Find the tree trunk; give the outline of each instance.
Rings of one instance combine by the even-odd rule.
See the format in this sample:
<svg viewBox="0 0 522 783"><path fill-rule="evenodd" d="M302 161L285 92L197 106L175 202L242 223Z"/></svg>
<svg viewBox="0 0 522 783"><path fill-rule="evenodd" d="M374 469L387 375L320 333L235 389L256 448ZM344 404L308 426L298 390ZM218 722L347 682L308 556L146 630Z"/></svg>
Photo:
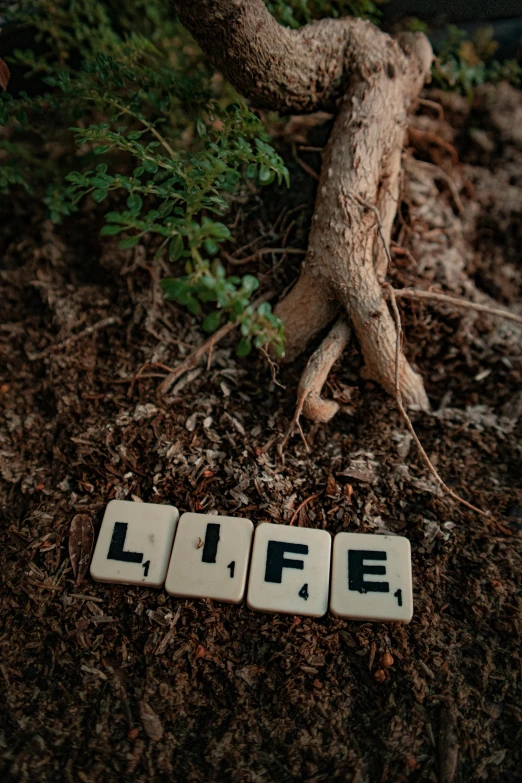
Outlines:
<svg viewBox="0 0 522 783"><path fill-rule="evenodd" d="M306 347L306 343L333 320L341 307L345 310L357 336L366 364L366 375L378 381L392 395L395 389L395 327L381 288L387 271L387 251L397 204L402 150L409 110L429 76L433 51L424 35L404 34L396 41L371 24L357 19L324 20L295 31L280 27L268 13L262 0L173 0L176 11L210 59L253 104L281 111L303 112L336 107L337 117L324 156L307 254L298 283L275 310L285 324L287 359L292 359ZM406 404L426 409L429 405L421 378L401 355L400 377L402 398Z"/></svg>

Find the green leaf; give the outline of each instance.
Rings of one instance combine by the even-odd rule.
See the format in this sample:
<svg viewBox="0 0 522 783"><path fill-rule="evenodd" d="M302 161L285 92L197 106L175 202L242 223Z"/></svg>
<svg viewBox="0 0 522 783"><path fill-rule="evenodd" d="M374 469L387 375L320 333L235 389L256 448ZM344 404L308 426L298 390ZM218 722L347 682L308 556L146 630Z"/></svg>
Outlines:
<svg viewBox="0 0 522 783"><path fill-rule="evenodd" d="M107 197L108 193L108 190L104 189L96 189L92 192L92 196L94 200L98 203L100 202Z"/></svg>
<svg viewBox="0 0 522 783"><path fill-rule="evenodd" d="M184 248L183 238L179 234L170 241L168 250L169 256L170 261L175 262L181 258Z"/></svg>
<svg viewBox="0 0 522 783"><path fill-rule="evenodd" d="M197 300L192 294L188 294L186 298L186 305L190 313L194 315L200 315L201 311L201 305Z"/></svg>
<svg viewBox="0 0 522 783"><path fill-rule="evenodd" d="M255 276L251 275L244 275L242 279L242 285L246 292L250 294L258 289L260 285L259 280Z"/></svg>
<svg viewBox="0 0 522 783"><path fill-rule="evenodd" d="M158 170L158 165L153 161L147 159L143 159L143 165L142 163L144 170L150 173L156 173Z"/></svg>
<svg viewBox="0 0 522 783"><path fill-rule="evenodd" d="M247 168L246 173L246 177L250 179L256 179L258 175L258 166L254 163L250 163Z"/></svg>
<svg viewBox="0 0 522 783"><path fill-rule="evenodd" d="M202 118L198 118L196 125L197 132L200 137L203 137L207 135L207 127L203 119Z"/></svg>
<svg viewBox="0 0 522 783"><path fill-rule="evenodd" d="M101 231L101 235L107 236L114 235L119 233L123 230L122 226L111 224L107 224L102 227Z"/></svg>
<svg viewBox="0 0 522 783"><path fill-rule="evenodd" d="M212 221L212 234L218 241L222 241L230 238L231 234L227 226L222 223Z"/></svg>
<svg viewBox="0 0 522 783"><path fill-rule="evenodd" d="M166 278L160 281L160 285L167 299L178 299L187 289L187 283L185 279L181 278Z"/></svg>
<svg viewBox="0 0 522 783"><path fill-rule="evenodd" d="M109 150L109 146L103 145L102 145L95 147L93 151L95 155L100 155L105 153Z"/></svg>
<svg viewBox="0 0 522 783"><path fill-rule="evenodd" d="M218 311L213 311L206 316L203 322L202 327L205 331L209 332L213 332L217 330L220 324L221 318L221 313Z"/></svg>
<svg viewBox="0 0 522 783"><path fill-rule="evenodd" d="M262 185L267 185L271 183L274 179L275 175L274 171L269 168L266 164L262 164L259 171L259 183Z"/></svg>
<svg viewBox="0 0 522 783"><path fill-rule="evenodd" d="M269 302L264 302L259 305L257 313L261 316L266 316L270 314L271 312L271 306Z"/></svg>
<svg viewBox="0 0 522 783"><path fill-rule="evenodd" d="M250 339L243 337L240 341L237 346L236 351L237 356L244 357L250 354L252 348Z"/></svg>
<svg viewBox="0 0 522 783"><path fill-rule="evenodd" d="M137 245L139 241L140 237L136 235L136 236L127 237L123 239L119 242L119 247L122 249L128 249L133 247Z"/></svg>
<svg viewBox="0 0 522 783"><path fill-rule="evenodd" d="M219 245L213 239L209 238L207 238L204 243L204 247L206 251L209 255L215 255L219 250Z"/></svg>
<svg viewBox="0 0 522 783"><path fill-rule="evenodd" d="M142 205L142 198L136 193L132 193L128 198L126 203L129 209L134 212L140 212Z"/></svg>

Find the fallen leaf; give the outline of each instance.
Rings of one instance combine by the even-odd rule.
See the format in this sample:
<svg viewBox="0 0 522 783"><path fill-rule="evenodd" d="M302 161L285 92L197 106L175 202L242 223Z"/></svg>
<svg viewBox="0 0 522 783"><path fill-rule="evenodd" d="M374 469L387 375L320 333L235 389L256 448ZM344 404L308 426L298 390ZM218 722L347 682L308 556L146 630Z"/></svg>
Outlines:
<svg viewBox="0 0 522 783"><path fill-rule="evenodd" d="M91 519L87 514L78 514L72 519L69 535L69 555L74 576L76 577L76 586L81 582L87 571L93 546L94 534Z"/></svg>
<svg viewBox="0 0 522 783"><path fill-rule="evenodd" d="M7 88L10 77L10 72L8 67L6 63L0 58L0 85L5 92Z"/></svg>
<svg viewBox="0 0 522 783"><path fill-rule="evenodd" d="M148 737L154 742L161 740L164 730L160 720L147 702L143 701L139 704L140 716L143 727Z"/></svg>

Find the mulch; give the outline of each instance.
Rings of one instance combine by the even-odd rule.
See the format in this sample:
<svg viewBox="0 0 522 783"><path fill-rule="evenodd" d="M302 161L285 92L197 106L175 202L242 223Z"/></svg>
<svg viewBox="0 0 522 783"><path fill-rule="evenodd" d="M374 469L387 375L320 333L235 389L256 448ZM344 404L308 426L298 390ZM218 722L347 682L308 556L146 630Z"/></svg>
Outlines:
<svg viewBox="0 0 522 783"><path fill-rule="evenodd" d="M161 379L203 339L196 320L161 296L157 282L166 273L148 245L126 252L99 238L100 215L89 205L61 227L53 227L20 200L9 204L12 217L2 230L0 436L2 524L0 532L0 770L3 781L253 781L370 781L517 781L521 779L522 701L521 615L522 603L522 411L510 418L502 414L519 399L522 370L521 355L485 349L488 324L475 322L464 352L453 343L461 315L412 307L404 308L405 330L435 409L451 389L453 406L462 416L413 415L417 432L436 468L453 489L492 514L481 518L442 496L420 463L391 398L360 376L361 359L354 344L333 371L326 392L342 400L346 409L327 425L304 425L309 451L296 433L281 455L276 448L292 416L298 379L307 357L275 372L262 355L236 358L234 334L215 347L210 361L183 377L166 397L157 394ZM392 532L407 536L412 543L415 614L410 626L260 614L207 601L179 600L149 589L96 584L87 575L77 584L69 556L69 533L74 516L87 514L97 531L107 502L113 498L175 504L181 511L217 512L288 524L300 504L315 495L297 514L294 524L337 531ZM292 192L247 193L233 204L229 219L237 239L231 253L263 235L262 245L305 247L315 182L284 149L293 173ZM521 256L514 226L500 224L483 198L483 233L468 239L477 259L474 282L507 304L520 303ZM471 147L464 120L458 134L459 154L493 183L506 171L505 146L488 147L483 136ZM294 278L300 258L264 255L243 269L258 272L264 288L280 290ZM522 188L522 166L509 159L509 182ZM500 256L505 242L509 274L491 262L490 247ZM481 105L468 121L493 134Z"/></svg>

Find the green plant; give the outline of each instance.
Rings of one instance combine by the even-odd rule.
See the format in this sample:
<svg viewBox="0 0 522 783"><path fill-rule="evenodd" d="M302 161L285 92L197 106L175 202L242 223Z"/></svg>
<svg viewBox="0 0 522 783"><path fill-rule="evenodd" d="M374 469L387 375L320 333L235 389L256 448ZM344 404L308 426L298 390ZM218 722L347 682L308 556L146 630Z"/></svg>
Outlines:
<svg viewBox="0 0 522 783"><path fill-rule="evenodd" d="M437 60L433 69L433 82L445 89L452 90L471 96L475 88L487 82L495 84L505 79L515 86L520 86L522 82L522 69L515 60L507 61L502 63L494 60L493 56L497 46L493 39L493 28L481 28L477 30L472 40L468 40L465 32L453 25L449 25L447 31L446 38L437 51Z"/></svg>
<svg viewBox="0 0 522 783"><path fill-rule="evenodd" d="M289 27L296 28L320 18L329 17L336 18L347 15L360 17L378 22L381 16L378 6L388 1L385 0L265 0L268 8L274 17L282 24Z"/></svg>
<svg viewBox="0 0 522 783"><path fill-rule="evenodd" d="M19 187L43 201L55 223L77 210L81 200L90 197L96 204L110 203L102 230L104 236L121 235L120 248L131 248L146 236L156 245L156 255L166 252L178 275L161 282L166 296L186 306L192 314L204 316L203 329L214 331L224 317L240 322L242 337L237 353L245 356L252 343L258 348L270 343L281 356L284 343L281 322L273 315L267 302L254 310L249 298L260 285L254 276L228 277L217 257L222 243L231 240L229 229L218 219L229 210L228 198L246 177L260 185L289 183L289 174L280 156L275 152L260 120L232 94L214 95L208 70L187 35L174 21L158 23L168 15L168 2L135 3L129 12L118 11L119 5L91 0L71 0L58 4L48 0L24 0L13 21L34 30L35 42L44 52L37 55L34 50L16 51L10 61L12 68L25 68L30 79L40 75L48 90L0 97L0 123L8 127L7 138L0 142L0 191ZM51 141L61 152L51 163L45 151ZM149 37L134 31L149 24Z"/></svg>

